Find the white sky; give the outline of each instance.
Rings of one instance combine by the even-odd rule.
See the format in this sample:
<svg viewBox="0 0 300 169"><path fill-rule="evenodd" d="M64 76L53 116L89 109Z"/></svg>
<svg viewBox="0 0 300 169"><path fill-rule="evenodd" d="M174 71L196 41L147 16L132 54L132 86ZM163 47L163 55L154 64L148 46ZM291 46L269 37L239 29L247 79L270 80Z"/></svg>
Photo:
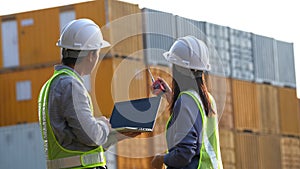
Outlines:
<svg viewBox="0 0 300 169"><path fill-rule="evenodd" d="M297 0L230 0L160 0L124 0L126 1L140 4L140 7L146 7L168 12L185 17L201 21L205 21L241 30L274 38L280 40L294 43L295 62L298 97L300 97L300 36L299 37L300 25L297 16L300 16L299 6L297 6ZM87 0L29 0L25 1L15 0L0 0L0 15L4 15L14 13L31 10L42 8L58 6Z"/></svg>

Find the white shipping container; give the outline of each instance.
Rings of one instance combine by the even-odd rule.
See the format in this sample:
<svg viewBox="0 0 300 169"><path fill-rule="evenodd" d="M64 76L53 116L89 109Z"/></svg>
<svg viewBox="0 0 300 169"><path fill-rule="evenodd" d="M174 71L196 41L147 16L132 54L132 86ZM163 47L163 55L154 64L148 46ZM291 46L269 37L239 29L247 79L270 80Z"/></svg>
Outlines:
<svg viewBox="0 0 300 169"><path fill-rule="evenodd" d="M251 36L248 35L252 35L250 33L239 30L234 29L230 29L229 32L230 53L232 59L231 64L231 68L233 72L231 77L243 80L252 81L254 80L254 72L253 68L254 62L252 51Z"/></svg>
<svg viewBox="0 0 300 169"><path fill-rule="evenodd" d="M168 51L173 43L176 39L176 25L175 16L172 14L145 8L142 9L143 17L143 25L144 50L146 64L151 65L169 65L169 63L164 59L163 54L164 52Z"/></svg>
<svg viewBox="0 0 300 169"><path fill-rule="evenodd" d="M189 35L195 36L197 38L201 40L206 41L205 30L205 22L197 21L178 16L174 16L176 17L177 37L180 38L178 37L183 37Z"/></svg>
<svg viewBox="0 0 300 169"><path fill-rule="evenodd" d="M46 169L46 163L41 133L40 132L40 128L38 123L32 123L30 124L18 125L14 126L2 127L0 129L0 168L7 169Z"/></svg>
<svg viewBox="0 0 300 169"><path fill-rule="evenodd" d="M259 83L267 83L276 84L276 63L274 51L274 42L275 42L273 38L265 37L266 36L257 35L253 34L253 51L255 70L255 81Z"/></svg>
<svg viewBox="0 0 300 169"><path fill-rule="evenodd" d="M295 88L296 86L295 71L294 56L293 45L294 44L276 40L276 50L277 50L276 54L278 62L278 80L279 84L283 86L287 86Z"/></svg>

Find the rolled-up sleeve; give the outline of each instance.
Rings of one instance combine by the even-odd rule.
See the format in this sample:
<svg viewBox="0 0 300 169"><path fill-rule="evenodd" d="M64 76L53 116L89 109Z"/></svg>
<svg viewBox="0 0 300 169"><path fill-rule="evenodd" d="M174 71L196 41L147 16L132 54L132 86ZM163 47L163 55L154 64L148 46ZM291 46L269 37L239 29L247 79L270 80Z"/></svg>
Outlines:
<svg viewBox="0 0 300 169"><path fill-rule="evenodd" d="M164 160L165 164L170 167L181 168L185 166L190 163L193 157L198 153L197 149L199 144L199 137L201 137L202 124L201 114L200 116L199 110L196 104L191 97L186 95L182 95L177 101L174 107L173 112L173 116L172 123L168 130L168 141L169 153L165 155Z"/></svg>

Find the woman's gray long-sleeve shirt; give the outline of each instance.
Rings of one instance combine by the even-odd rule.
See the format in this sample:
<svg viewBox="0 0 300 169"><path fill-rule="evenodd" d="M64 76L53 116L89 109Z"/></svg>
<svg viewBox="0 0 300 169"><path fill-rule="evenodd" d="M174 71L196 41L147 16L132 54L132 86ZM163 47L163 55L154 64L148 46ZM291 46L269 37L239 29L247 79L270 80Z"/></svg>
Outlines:
<svg viewBox="0 0 300 169"><path fill-rule="evenodd" d="M167 132L167 140L169 153L165 155L164 159L164 163L168 166L168 169L195 169L198 165L201 145L202 135L202 118L200 112L196 103L193 98L183 93L177 100L174 106L173 110L172 119L170 120Z"/></svg>
<svg viewBox="0 0 300 169"><path fill-rule="evenodd" d="M88 93L85 87L74 77L66 75L60 75L52 82L49 94L49 99L48 106L50 122L54 133L59 143L65 148L72 150L87 151L95 148L106 143L109 132L109 128L105 122L100 120L96 120L92 114L91 108L91 104L89 98ZM65 68L77 73L69 67L61 65L55 66L55 70L60 70Z"/></svg>

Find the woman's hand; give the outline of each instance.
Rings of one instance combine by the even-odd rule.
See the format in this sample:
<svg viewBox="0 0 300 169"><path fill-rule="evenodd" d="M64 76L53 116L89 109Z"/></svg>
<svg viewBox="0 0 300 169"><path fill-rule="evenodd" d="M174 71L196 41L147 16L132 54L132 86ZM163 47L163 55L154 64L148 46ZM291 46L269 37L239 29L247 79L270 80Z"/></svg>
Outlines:
<svg viewBox="0 0 300 169"><path fill-rule="evenodd" d="M155 155L151 163L151 164L154 169L163 169L164 157L164 155L162 154L158 154L156 155Z"/></svg>
<svg viewBox="0 0 300 169"><path fill-rule="evenodd" d="M162 89L154 89L154 87L152 84L150 88L152 92L152 94L156 95L160 95L163 92L163 93L165 96L169 104L170 102L171 104L172 98L172 91L168 84L167 83L163 78L158 77L158 79L161 85L164 87L165 91L160 90Z"/></svg>

